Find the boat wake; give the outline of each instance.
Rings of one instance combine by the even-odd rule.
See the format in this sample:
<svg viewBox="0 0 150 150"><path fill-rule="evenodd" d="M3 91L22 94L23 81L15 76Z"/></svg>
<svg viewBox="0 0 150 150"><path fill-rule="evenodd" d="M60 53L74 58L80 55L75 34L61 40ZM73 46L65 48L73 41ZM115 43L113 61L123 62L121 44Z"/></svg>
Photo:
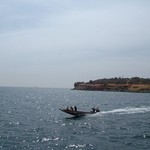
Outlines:
<svg viewBox="0 0 150 150"><path fill-rule="evenodd" d="M142 107L128 107L124 108L116 109L109 111L102 111L99 113L94 115L107 114L132 114L143 113L150 112L150 106L146 107L144 106Z"/></svg>

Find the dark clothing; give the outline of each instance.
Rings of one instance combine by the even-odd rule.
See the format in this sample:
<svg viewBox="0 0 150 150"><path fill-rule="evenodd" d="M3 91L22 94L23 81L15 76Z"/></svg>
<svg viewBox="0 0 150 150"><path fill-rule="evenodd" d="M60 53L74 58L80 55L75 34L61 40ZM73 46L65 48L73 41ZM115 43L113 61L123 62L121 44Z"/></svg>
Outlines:
<svg viewBox="0 0 150 150"><path fill-rule="evenodd" d="M100 112L100 110L98 106L96 109L96 112Z"/></svg>
<svg viewBox="0 0 150 150"><path fill-rule="evenodd" d="M74 105L74 110L77 111L77 107L75 106Z"/></svg>
<svg viewBox="0 0 150 150"><path fill-rule="evenodd" d="M100 112L100 110L98 109L96 109L96 112Z"/></svg>
<svg viewBox="0 0 150 150"><path fill-rule="evenodd" d="M73 107L71 105L70 109L73 111Z"/></svg>
<svg viewBox="0 0 150 150"><path fill-rule="evenodd" d="M96 109L94 108L92 108L92 112L94 112L95 114Z"/></svg>

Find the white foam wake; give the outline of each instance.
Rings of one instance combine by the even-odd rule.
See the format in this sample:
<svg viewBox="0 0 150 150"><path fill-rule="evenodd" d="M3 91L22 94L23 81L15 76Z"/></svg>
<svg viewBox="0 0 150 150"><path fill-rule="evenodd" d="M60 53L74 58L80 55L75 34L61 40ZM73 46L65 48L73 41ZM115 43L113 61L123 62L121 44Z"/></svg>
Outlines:
<svg viewBox="0 0 150 150"><path fill-rule="evenodd" d="M101 114L115 114L113 113L118 114L128 114L143 113L150 112L150 106L148 107L143 107L145 106L141 107L137 107L139 108L135 107L128 107L124 108L116 109L109 111L102 111Z"/></svg>

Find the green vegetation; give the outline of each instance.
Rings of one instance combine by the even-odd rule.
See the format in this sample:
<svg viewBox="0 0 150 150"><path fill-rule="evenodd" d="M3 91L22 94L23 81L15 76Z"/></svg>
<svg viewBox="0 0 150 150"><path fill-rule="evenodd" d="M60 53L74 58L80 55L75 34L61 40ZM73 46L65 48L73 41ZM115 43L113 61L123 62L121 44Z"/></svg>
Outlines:
<svg viewBox="0 0 150 150"><path fill-rule="evenodd" d="M86 82L78 82L74 83L74 89L77 90L88 90L105 91L116 91L133 92L150 92L150 78L144 78L136 77L128 78L124 78L118 77L120 78L114 77L116 78L112 78L106 79L107 78L95 80L94 81L90 80L91 81L84 83Z"/></svg>

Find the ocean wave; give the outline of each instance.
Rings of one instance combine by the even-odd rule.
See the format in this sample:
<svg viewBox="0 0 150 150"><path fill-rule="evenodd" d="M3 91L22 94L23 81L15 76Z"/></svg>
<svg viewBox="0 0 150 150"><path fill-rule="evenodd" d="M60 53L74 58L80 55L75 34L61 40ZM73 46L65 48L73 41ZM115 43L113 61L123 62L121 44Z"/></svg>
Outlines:
<svg viewBox="0 0 150 150"><path fill-rule="evenodd" d="M136 108L138 107L129 107L116 109L109 111L103 111L99 113L103 114L130 114L143 113L150 112L150 105L149 107L144 106L140 107Z"/></svg>
<svg viewBox="0 0 150 150"><path fill-rule="evenodd" d="M142 134L140 135L136 135L131 138L138 139L144 139L142 138L146 139L149 139L150 137L150 135L146 134Z"/></svg>

